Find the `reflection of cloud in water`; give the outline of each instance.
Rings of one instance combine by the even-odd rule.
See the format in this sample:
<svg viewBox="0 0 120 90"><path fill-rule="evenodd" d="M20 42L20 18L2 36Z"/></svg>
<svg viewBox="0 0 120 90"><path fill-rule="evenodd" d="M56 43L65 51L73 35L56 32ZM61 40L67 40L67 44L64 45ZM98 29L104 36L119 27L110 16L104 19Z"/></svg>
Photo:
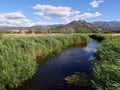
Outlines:
<svg viewBox="0 0 120 90"><path fill-rule="evenodd" d="M90 60L95 60L97 58L94 56L92 56L87 60L92 61Z"/></svg>
<svg viewBox="0 0 120 90"><path fill-rule="evenodd" d="M96 52L96 49L94 48L87 48L89 47L83 49L84 51L89 53L90 52Z"/></svg>

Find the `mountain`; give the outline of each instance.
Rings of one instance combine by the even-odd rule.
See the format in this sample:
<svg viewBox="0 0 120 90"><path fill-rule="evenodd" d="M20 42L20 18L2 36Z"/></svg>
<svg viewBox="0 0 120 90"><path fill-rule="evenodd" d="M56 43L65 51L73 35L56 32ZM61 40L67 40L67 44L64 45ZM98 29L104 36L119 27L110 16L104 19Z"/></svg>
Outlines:
<svg viewBox="0 0 120 90"><path fill-rule="evenodd" d="M95 30L93 31L98 30L102 30L94 25L94 24L86 22L85 20L76 20L74 21L73 21L65 25L63 25L59 26L51 29L56 30L63 32L75 32L82 29L87 30Z"/></svg>
<svg viewBox="0 0 120 90"><path fill-rule="evenodd" d="M49 30L49 29L57 27L63 25L61 24L57 24L53 25L39 25L28 27L7 27L9 26L0 27L0 29L9 30L31 30L29 29L34 30Z"/></svg>
<svg viewBox="0 0 120 90"><path fill-rule="evenodd" d="M98 21L93 23L98 27L109 30L120 30L120 21L112 21L108 22L104 21Z"/></svg>
<svg viewBox="0 0 120 90"><path fill-rule="evenodd" d="M94 24L86 22L85 20L76 20L74 21L73 21L65 25L61 24L51 25L44 25L46 26L40 25L29 27L4 27L4 29L11 30L41 30L55 32L59 32L68 33L77 32L79 30L84 30L82 31L86 30L86 32L94 31L98 30L102 30L94 25Z"/></svg>
<svg viewBox="0 0 120 90"><path fill-rule="evenodd" d="M7 30L42 30L42 32L58 32L67 33L82 32L96 32L103 31L103 32L107 30L107 31L114 30L120 31L120 22L118 21L112 21L108 22L104 21L99 21L92 23L87 22L84 20L76 20L74 21L73 21L69 23L64 25L63 24L47 25L42 26L44 25L40 25L29 27L1 27L2 29Z"/></svg>

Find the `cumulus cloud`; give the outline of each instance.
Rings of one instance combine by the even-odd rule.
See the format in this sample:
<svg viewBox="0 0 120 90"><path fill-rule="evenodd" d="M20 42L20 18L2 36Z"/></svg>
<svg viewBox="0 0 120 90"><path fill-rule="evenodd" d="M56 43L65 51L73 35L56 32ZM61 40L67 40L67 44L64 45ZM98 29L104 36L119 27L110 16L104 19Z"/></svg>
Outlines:
<svg viewBox="0 0 120 90"><path fill-rule="evenodd" d="M78 11L72 11L71 14L74 15L81 13Z"/></svg>
<svg viewBox="0 0 120 90"><path fill-rule="evenodd" d="M94 0L89 4L94 8L100 7L99 6L99 4L104 2L104 0Z"/></svg>
<svg viewBox="0 0 120 90"><path fill-rule="evenodd" d="M66 17L70 16L70 15L71 11L70 13L71 9L70 7L66 7L58 6L58 7L50 5L44 5L38 4L32 8L37 9L43 12L44 13L54 16L59 17Z"/></svg>
<svg viewBox="0 0 120 90"><path fill-rule="evenodd" d="M38 15L47 20L50 20L51 18L47 16L43 13L41 12L35 12L34 14Z"/></svg>
<svg viewBox="0 0 120 90"><path fill-rule="evenodd" d="M10 13L4 13L0 14L0 26L30 26L34 24L21 13L19 12L12 12Z"/></svg>
<svg viewBox="0 0 120 90"><path fill-rule="evenodd" d="M25 17L25 16L18 12L14 12L10 13L6 13L2 14L1 18L2 17L8 19L16 20L17 19L24 19Z"/></svg>
<svg viewBox="0 0 120 90"><path fill-rule="evenodd" d="M42 4L38 4L34 6L33 5L33 9L34 9L37 11L33 14L36 14L40 16L40 17L44 19L49 20L52 18L57 17L57 18L65 20L68 24L70 21L84 19L95 17L102 15L102 14L98 12L92 13L86 12L82 14L81 15L80 11L74 10L70 7L62 6L58 6L48 5ZM103 2L103 0L96 1L94 0L94 2L91 2L91 5L93 5L95 8L95 4L94 6L93 4L97 3L96 6L100 5L98 4Z"/></svg>
<svg viewBox="0 0 120 90"><path fill-rule="evenodd" d="M93 13L87 12L83 13L83 14L79 12L81 11L74 10L70 7L62 6L44 5L38 4L34 6L33 5L33 9L37 10L33 13L37 15L38 15L44 19L39 18L41 19L41 20L37 22L33 22L30 20L23 14L19 12L2 13L0 13L0 26L12 26L19 27L17 26L21 27L21 26L23 27L24 25L24 27L36 25L47 25L58 24L53 22L52 23L52 19L58 19L60 20L61 19L67 22L68 23L74 20L82 20L94 17L101 16L102 14L98 12ZM45 21L44 23L43 19L49 20L50 21ZM100 3L104 0L99 0L99 4ZM64 23L66 22L60 21Z"/></svg>
<svg viewBox="0 0 120 90"><path fill-rule="evenodd" d="M77 15L73 17L72 16L72 20L83 20L89 18L101 16L102 14L98 12L92 13L85 12L85 13Z"/></svg>
<svg viewBox="0 0 120 90"><path fill-rule="evenodd" d="M40 11L34 13L45 19L50 19L50 17L56 17L61 18L65 20L69 21L68 18L69 17L73 15L75 15L79 14L79 11L74 10L73 11L71 7L55 6L49 5L44 5L38 4L36 6L32 6L34 7L32 8Z"/></svg>
<svg viewBox="0 0 120 90"><path fill-rule="evenodd" d="M13 12L9 13L1 13L0 16L0 26L4 26L17 27L27 27L37 25L50 25L57 24L59 23L49 22L33 22L26 18L22 13L18 12ZM44 16L44 19L45 18L49 19L49 17L43 15L45 14L43 13L36 13L34 14L39 14L40 16Z"/></svg>

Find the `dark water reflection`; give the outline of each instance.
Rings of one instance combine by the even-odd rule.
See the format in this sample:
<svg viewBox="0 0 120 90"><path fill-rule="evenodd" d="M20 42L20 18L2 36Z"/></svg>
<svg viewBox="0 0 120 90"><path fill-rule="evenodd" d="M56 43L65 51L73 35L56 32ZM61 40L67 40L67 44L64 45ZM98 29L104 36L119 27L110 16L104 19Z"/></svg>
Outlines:
<svg viewBox="0 0 120 90"><path fill-rule="evenodd" d="M70 75L74 73L74 72L87 73L85 74L90 75L91 73L92 65L91 60L93 60L95 59L94 54L95 51L96 53L96 48L98 44L99 43L91 39L87 46L85 47L74 47L68 50L65 50L63 51L59 54L58 55L51 58L44 64L43 65L38 67L35 78L30 86L25 86L27 87L16 89L19 90L92 90L88 87L76 86L67 84L65 80L64 79L65 77Z"/></svg>

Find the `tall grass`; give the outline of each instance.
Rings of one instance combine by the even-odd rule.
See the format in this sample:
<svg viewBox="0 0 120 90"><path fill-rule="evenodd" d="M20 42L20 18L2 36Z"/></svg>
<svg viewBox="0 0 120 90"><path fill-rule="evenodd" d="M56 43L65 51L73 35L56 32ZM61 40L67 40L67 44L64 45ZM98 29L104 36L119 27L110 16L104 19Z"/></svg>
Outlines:
<svg viewBox="0 0 120 90"><path fill-rule="evenodd" d="M93 74L94 74L94 78L93 81L92 81L96 90L120 90L120 36L116 36L112 37L108 36L104 38L106 39L101 43L97 49L98 59L98 60L95 66Z"/></svg>
<svg viewBox="0 0 120 90"><path fill-rule="evenodd" d="M40 59L39 60L39 61L42 60L47 57L62 50L64 48L73 45L77 45L86 44L89 40L88 36L76 34L72 34L68 35L48 36L44 36L26 37L4 37L0 39L0 90L4 90L7 88L5 87L14 88L20 85L25 81L33 76L36 70L37 66L36 60Z"/></svg>

